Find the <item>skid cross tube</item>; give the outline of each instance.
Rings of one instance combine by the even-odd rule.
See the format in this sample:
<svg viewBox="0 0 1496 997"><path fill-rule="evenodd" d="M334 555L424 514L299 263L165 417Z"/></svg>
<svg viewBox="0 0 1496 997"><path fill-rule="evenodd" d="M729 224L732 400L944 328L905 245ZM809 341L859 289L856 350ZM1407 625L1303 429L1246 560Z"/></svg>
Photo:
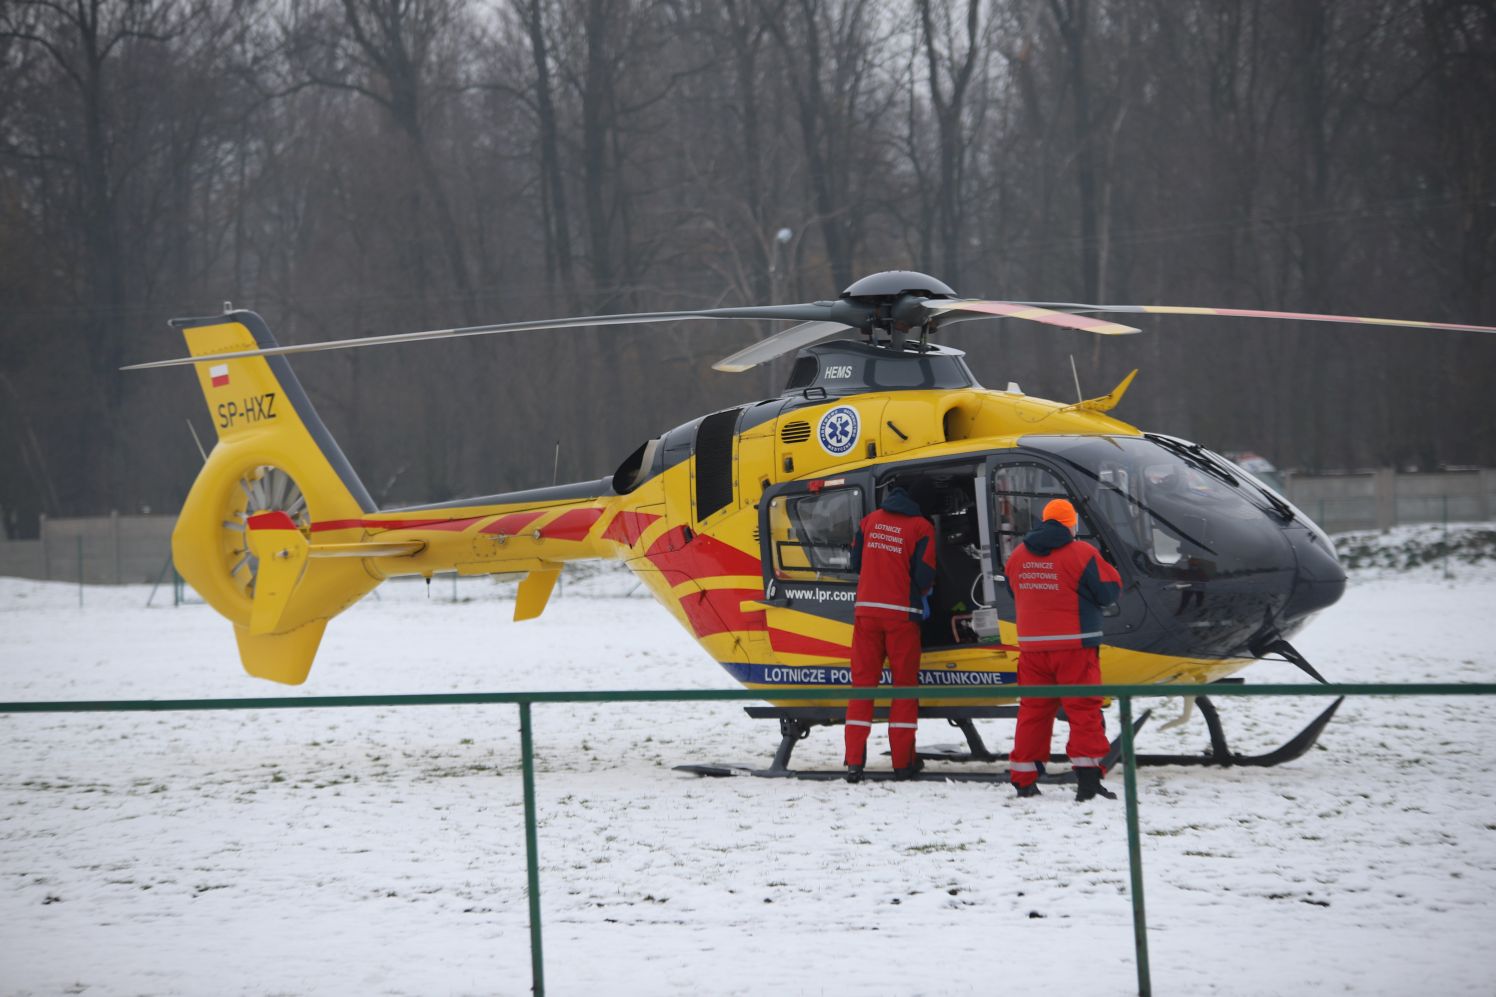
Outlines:
<svg viewBox="0 0 1496 997"><path fill-rule="evenodd" d="M263 698L0 702L0 714L344 708L382 706L517 704L520 713L533 993L542 997L544 992L531 705L540 703L763 701L765 690L646 690L378 695L322 697L286 696ZM1121 751L1125 785L1133 925L1139 995L1151 997L1137 804L1136 763L1133 741L1132 699L1200 696L1200 686L1103 685L1099 686L1025 686L1002 690L1002 698L1103 696L1117 699L1121 710ZM1217 696L1496 696L1496 683L1414 683L1410 684L1210 685L1210 693ZM931 690L915 686L793 690L796 700L843 702L852 699L913 698ZM993 699L992 688L940 689L943 699ZM1327 723L1339 700L1320 717Z"/></svg>

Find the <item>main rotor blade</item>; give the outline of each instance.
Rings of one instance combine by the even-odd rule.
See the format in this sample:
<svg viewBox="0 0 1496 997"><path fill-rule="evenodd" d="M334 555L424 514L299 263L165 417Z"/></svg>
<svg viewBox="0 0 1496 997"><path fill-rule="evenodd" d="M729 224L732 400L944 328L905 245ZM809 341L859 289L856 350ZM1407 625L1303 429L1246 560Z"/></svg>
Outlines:
<svg viewBox="0 0 1496 997"><path fill-rule="evenodd" d="M1304 313L1264 310L1181 306L1107 305L1049 302L1016 302L1011 303L1072 313L1173 314L1252 318L1374 325L1485 333L1496 333L1496 327L1462 324L1347 316L1317 313Z"/></svg>
<svg viewBox="0 0 1496 997"><path fill-rule="evenodd" d="M1144 305L1076 305L1067 307L1107 313L1130 313L1171 314L1250 318L1266 318L1284 320L1359 324L1485 333L1496 333L1496 327L1408 320L1248 309Z"/></svg>
<svg viewBox="0 0 1496 997"><path fill-rule="evenodd" d="M396 334L273 347L127 365L121 370L140 370L259 356L285 355L505 333L696 320L734 320L757 319L799 321L825 319L832 313L833 302L818 302L797 305L732 307L694 311L639 313L529 321Z"/></svg>
<svg viewBox="0 0 1496 997"><path fill-rule="evenodd" d="M1087 316L1052 310L1033 304L975 299L959 300L931 300L923 302L924 307L932 316L945 316L945 322L964 321L991 316L1015 318L1106 335L1130 334L1140 332L1137 328Z"/></svg>
<svg viewBox="0 0 1496 997"><path fill-rule="evenodd" d="M743 372L787 353L793 352L853 328L840 322L826 321L812 321L793 326L768 337L713 364L713 370L725 372Z"/></svg>

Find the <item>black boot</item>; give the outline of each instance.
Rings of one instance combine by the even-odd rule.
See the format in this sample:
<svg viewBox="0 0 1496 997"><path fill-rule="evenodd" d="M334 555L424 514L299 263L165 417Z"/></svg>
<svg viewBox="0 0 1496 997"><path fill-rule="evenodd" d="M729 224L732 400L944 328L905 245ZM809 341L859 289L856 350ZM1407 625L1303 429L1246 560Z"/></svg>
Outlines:
<svg viewBox="0 0 1496 997"><path fill-rule="evenodd" d="M1022 798L1034 797L1042 794L1037 783L1026 785L1019 785L1015 783L1014 786L1016 792L1016 796Z"/></svg>
<svg viewBox="0 0 1496 997"><path fill-rule="evenodd" d="M1083 802L1098 796L1108 799L1117 799L1116 795L1101 784L1102 773L1099 768L1092 766L1075 768L1077 783L1076 802Z"/></svg>
<svg viewBox="0 0 1496 997"><path fill-rule="evenodd" d="M848 783L860 783L864 777L864 765L848 765L845 778Z"/></svg>
<svg viewBox="0 0 1496 997"><path fill-rule="evenodd" d="M911 779L924 769L924 760L916 755L908 766L894 769L894 775L895 781L906 781Z"/></svg>

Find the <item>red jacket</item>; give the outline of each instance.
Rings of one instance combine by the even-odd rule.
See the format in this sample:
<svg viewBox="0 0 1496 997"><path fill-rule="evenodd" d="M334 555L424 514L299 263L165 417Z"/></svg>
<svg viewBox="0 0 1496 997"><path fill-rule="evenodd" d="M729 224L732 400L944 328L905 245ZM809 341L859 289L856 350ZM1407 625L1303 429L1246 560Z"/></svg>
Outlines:
<svg viewBox="0 0 1496 997"><path fill-rule="evenodd" d="M1056 521L1048 521L1027 535L1005 565L1006 582L1015 599L1019 647L1023 650L1053 650L1098 646L1103 636L1101 609L1116 602L1121 586L1120 574L1088 543L1075 541L1066 527Z"/></svg>
<svg viewBox="0 0 1496 997"><path fill-rule="evenodd" d="M882 507L864 517L859 526L854 565L860 572L856 595L855 615L919 621L923 615L922 600L934 583L936 558L933 525L920 514L917 506L902 489L892 488L884 499Z"/></svg>

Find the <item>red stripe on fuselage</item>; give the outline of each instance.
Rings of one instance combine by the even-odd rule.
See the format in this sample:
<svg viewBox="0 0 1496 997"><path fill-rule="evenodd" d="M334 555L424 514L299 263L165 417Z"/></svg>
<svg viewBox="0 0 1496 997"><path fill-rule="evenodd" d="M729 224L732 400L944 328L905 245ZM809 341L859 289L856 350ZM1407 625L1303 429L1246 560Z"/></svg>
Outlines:
<svg viewBox="0 0 1496 997"><path fill-rule="evenodd" d="M480 532L484 534L501 534L507 536L515 535L544 514L544 510L513 513L503 516L482 528Z"/></svg>
<svg viewBox="0 0 1496 997"><path fill-rule="evenodd" d="M615 515L602 535L605 539L631 547L635 545L651 525L662 517L656 514L623 511Z"/></svg>
<svg viewBox="0 0 1496 997"><path fill-rule="evenodd" d="M602 510L595 508L572 509L541 528L542 538L575 541L582 541L602 514Z"/></svg>
<svg viewBox="0 0 1496 997"><path fill-rule="evenodd" d="M422 529L460 531L479 521L480 516L461 519L356 519L324 521L313 523L310 529L315 532L357 528L372 529Z"/></svg>
<svg viewBox="0 0 1496 997"><path fill-rule="evenodd" d="M707 535L695 535L688 542L685 538L686 527L677 527L658 538L646 554L647 559L667 575L680 575L690 579L701 579L723 576L760 576L761 566L758 558ZM753 598L763 597L760 591Z"/></svg>
<svg viewBox="0 0 1496 997"><path fill-rule="evenodd" d="M288 514L282 511L269 511L250 516L247 521L249 529L269 529L292 530L296 529L295 523Z"/></svg>
<svg viewBox="0 0 1496 997"><path fill-rule="evenodd" d="M850 659L851 650L850 646L807 636L794 632L771 627L768 631L771 647L777 652L808 655L846 660Z"/></svg>
<svg viewBox="0 0 1496 997"><path fill-rule="evenodd" d="M739 607L742 601L762 598L762 592L752 589L714 589L690 593L680 599L681 606L694 633L700 638L717 633L736 631L762 631L766 628L764 611L745 612Z"/></svg>

